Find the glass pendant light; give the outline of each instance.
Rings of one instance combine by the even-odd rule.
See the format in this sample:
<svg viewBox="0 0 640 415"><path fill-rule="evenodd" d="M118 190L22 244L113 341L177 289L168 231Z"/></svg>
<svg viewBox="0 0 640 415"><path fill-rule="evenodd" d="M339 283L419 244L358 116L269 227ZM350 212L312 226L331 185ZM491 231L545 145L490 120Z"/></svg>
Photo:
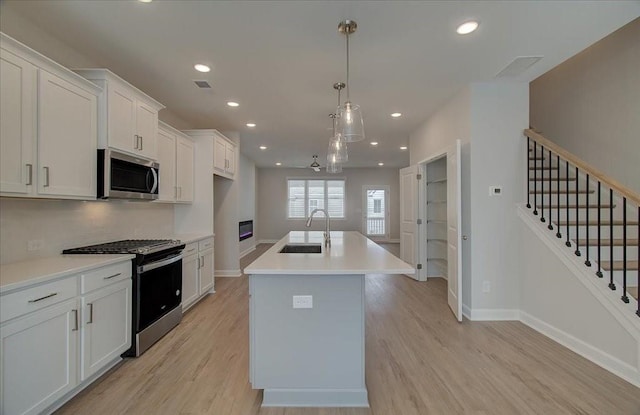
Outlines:
<svg viewBox="0 0 640 415"><path fill-rule="evenodd" d="M365 136L362 115L359 105L353 104L350 100L349 87L350 89L349 76L349 35L355 32L357 28L356 22L352 20L345 20L339 24L338 28L339 32L345 34L346 38L346 50L347 54L346 63L346 81L347 98L344 105L339 105L337 113L337 132L343 137L346 142L355 142L364 140Z"/></svg>
<svg viewBox="0 0 640 415"><path fill-rule="evenodd" d="M335 162L340 163L348 162L348 151L346 142L340 133L336 133L336 122L337 114L330 114L329 116L332 120L332 127L333 134L329 141L327 156L327 163ZM333 85L334 89L338 91L338 105L340 105L340 92L346 86L341 81Z"/></svg>
<svg viewBox="0 0 640 415"><path fill-rule="evenodd" d="M328 156L327 164L326 169L328 173L341 173L342 171L342 163L338 162L334 154L332 157Z"/></svg>

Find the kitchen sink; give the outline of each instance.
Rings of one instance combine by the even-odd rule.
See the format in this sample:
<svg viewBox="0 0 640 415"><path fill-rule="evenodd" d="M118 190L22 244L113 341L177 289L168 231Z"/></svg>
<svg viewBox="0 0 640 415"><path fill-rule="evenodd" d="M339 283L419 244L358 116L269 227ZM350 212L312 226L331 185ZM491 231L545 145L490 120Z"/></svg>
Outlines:
<svg viewBox="0 0 640 415"><path fill-rule="evenodd" d="M278 253L320 253L322 252L320 243L315 244L310 244L286 244Z"/></svg>

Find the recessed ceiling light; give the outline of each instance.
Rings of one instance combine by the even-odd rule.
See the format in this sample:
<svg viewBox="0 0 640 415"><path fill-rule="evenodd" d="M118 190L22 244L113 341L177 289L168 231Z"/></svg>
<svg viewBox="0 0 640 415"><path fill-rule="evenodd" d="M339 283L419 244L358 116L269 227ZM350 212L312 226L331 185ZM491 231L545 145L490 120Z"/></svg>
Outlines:
<svg viewBox="0 0 640 415"><path fill-rule="evenodd" d="M396 118L401 117L402 115L401 113L397 112L394 113L393 114L392 112L391 117Z"/></svg>
<svg viewBox="0 0 640 415"><path fill-rule="evenodd" d="M227 102L227 105L231 107L238 107L239 105L239 103L231 101Z"/></svg>
<svg viewBox="0 0 640 415"><path fill-rule="evenodd" d="M401 146L400 149L403 150L407 150L408 147L406 146Z"/></svg>
<svg viewBox="0 0 640 415"><path fill-rule="evenodd" d="M210 72L210 67L206 65L202 64L195 64L194 67L197 71L205 73Z"/></svg>
<svg viewBox="0 0 640 415"><path fill-rule="evenodd" d="M250 128L252 128L256 127L256 124L254 123L247 123L246 126Z"/></svg>
<svg viewBox="0 0 640 415"><path fill-rule="evenodd" d="M277 162L276 165L277 166L281 166L282 163L281 162Z"/></svg>
<svg viewBox="0 0 640 415"><path fill-rule="evenodd" d="M456 30L458 34L465 35L473 32L478 28L479 24L477 21L475 21L471 20L463 23L459 26L458 26L457 30Z"/></svg>
<svg viewBox="0 0 640 415"><path fill-rule="evenodd" d="M378 142L377 142L373 141L375 142L371 142L369 143L373 146L377 146L378 144Z"/></svg>
<svg viewBox="0 0 640 415"><path fill-rule="evenodd" d="M259 148L262 150L266 150L268 148L265 146L260 146Z"/></svg>
<svg viewBox="0 0 640 415"><path fill-rule="evenodd" d="M378 165L379 166L384 166L384 163L383 162L379 162Z"/></svg>
<svg viewBox="0 0 640 415"><path fill-rule="evenodd" d="M152 2L152 0L138 0L143 3L148 3Z"/></svg>

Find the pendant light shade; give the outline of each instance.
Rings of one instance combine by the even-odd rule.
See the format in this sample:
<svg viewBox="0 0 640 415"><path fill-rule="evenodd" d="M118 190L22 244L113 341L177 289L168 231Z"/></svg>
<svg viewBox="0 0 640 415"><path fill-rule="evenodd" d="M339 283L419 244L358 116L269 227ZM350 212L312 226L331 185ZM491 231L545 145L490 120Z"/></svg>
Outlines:
<svg viewBox="0 0 640 415"><path fill-rule="evenodd" d="M348 161L348 154L347 145L345 141L340 134L330 138L327 156L327 163L334 161L338 163L343 163Z"/></svg>
<svg viewBox="0 0 640 415"><path fill-rule="evenodd" d="M347 99L342 106L339 102L337 114L337 133L341 135L346 142L355 142L365 140L364 128L362 114L358 105L352 103L350 99L349 56L349 36L357 30L357 23L353 20L344 20L338 26L338 31L346 36L346 85Z"/></svg>
<svg viewBox="0 0 640 415"><path fill-rule="evenodd" d="M326 165L326 167L327 173L331 173L333 174L342 172L342 164L334 159L336 158L334 157L333 156L330 160L328 155L327 167Z"/></svg>

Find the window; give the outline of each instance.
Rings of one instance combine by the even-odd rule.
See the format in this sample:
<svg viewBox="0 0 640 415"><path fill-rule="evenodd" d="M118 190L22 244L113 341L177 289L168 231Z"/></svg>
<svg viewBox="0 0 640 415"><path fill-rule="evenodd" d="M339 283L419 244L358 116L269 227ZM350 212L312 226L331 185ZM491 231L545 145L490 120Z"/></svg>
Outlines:
<svg viewBox="0 0 640 415"><path fill-rule="evenodd" d="M381 214L382 212L382 200L380 199L374 199L373 202L373 213L377 214Z"/></svg>
<svg viewBox="0 0 640 415"><path fill-rule="evenodd" d="M314 209L326 209L331 218L345 218L344 202L345 196L345 179L331 180L308 179L310 180L288 179L288 219L306 219ZM315 214L320 217L324 216L322 212Z"/></svg>

